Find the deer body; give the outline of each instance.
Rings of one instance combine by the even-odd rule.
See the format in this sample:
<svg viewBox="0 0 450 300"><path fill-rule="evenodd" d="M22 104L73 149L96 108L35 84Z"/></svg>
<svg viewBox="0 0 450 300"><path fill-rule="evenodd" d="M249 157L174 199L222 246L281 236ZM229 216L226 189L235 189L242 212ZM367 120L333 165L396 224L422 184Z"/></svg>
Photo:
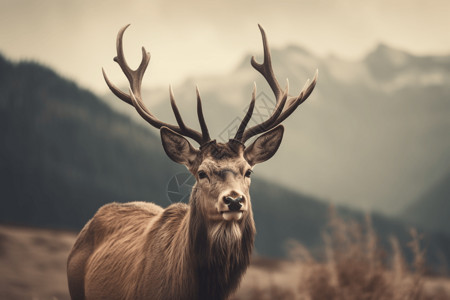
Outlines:
<svg viewBox="0 0 450 300"><path fill-rule="evenodd" d="M170 89L170 99L178 126L165 123L157 119L142 102L140 88L142 77L151 57L143 48L142 62L137 70L132 70L127 64L123 55L122 38L127 25L119 31L117 42L117 57L115 58L130 82L130 94L125 94L113 85L104 74L106 82L115 95L135 108L141 116L160 131L163 148L171 160L186 166L196 179L188 205L180 203L172 205L164 209L152 203L134 202L123 204L114 203L103 206L85 226L80 233L68 259L67 271L70 295L73 300L84 299L174 299L178 300L209 299L219 300L226 299L236 290L243 275L249 264L255 233L255 228L249 192L250 176L254 165L270 159L276 152L281 142L284 130L281 124L311 93L316 83L316 78L304 88L298 97L289 97L287 89L283 92L273 74L268 46L264 31L260 28L263 37L264 51L264 64L259 64L252 58L252 64L267 80L277 99L276 107L269 119L246 130L255 105L255 90L248 110L234 138L226 143L218 143L210 138L203 115L200 97L197 89L197 111L202 133L185 126ZM246 148L245 141L258 134L262 134ZM193 147L184 135L201 144L198 149Z"/></svg>
<svg viewBox="0 0 450 300"><path fill-rule="evenodd" d="M85 290L85 299L226 299L229 293L237 287L240 277L247 267L253 245L254 229L253 221L249 217L243 225L243 238L237 239L228 245L231 249L223 249L223 257L212 256L208 234L208 225L196 222L195 211L184 204L174 204L165 209L143 202L134 202L125 204L110 204L101 208L81 233L79 237L91 241L89 259L84 262L85 287L70 286L75 290ZM235 249L242 249L238 257L231 257L229 253L236 253ZM104 276L104 274L120 274L120 276ZM80 245L79 243L74 246L75 251ZM111 223L115 224L116 228L111 228ZM225 276L230 273L236 276ZM77 267L83 267L82 263Z"/></svg>

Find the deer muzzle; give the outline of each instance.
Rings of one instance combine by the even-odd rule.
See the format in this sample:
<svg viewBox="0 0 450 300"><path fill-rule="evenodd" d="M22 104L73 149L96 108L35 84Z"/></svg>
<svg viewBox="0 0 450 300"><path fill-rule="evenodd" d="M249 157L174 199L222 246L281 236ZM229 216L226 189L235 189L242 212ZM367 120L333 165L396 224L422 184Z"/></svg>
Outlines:
<svg viewBox="0 0 450 300"><path fill-rule="evenodd" d="M241 196L234 197L230 196L225 196L222 198L222 202L227 209L228 210L222 210L221 213L223 218L227 221L238 220L242 217L243 211L243 206L244 198L241 194Z"/></svg>

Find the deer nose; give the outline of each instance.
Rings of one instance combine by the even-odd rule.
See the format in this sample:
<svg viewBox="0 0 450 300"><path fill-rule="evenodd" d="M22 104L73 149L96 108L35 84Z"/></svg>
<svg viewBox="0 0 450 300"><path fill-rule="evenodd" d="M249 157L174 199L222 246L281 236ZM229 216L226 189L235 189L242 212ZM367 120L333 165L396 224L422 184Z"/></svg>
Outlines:
<svg viewBox="0 0 450 300"><path fill-rule="evenodd" d="M240 210L242 206L241 202L243 201L243 196L239 196L235 198L234 198L230 196L224 196L223 198L223 202L227 205L230 211L238 211Z"/></svg>

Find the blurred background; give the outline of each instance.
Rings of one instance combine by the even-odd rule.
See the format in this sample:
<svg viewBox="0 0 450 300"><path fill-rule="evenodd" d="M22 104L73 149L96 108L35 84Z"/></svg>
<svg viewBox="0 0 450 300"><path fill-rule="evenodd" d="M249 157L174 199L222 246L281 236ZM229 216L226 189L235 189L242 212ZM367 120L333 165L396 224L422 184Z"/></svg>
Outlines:
<svg viewBox="0 0 450 300"><path fill-rule="evenodd" d="M168 85L172 84L177 102L187 123L196 127L195 85L199 86L211 136L225 142L248 107L254 82L258 86L255 122L263 120L273 108L274 99L265 81L250 65L251 56L262 62L262 43L257 23L265 28L272 51L274 70L281 85L289 78L291 95L298 94L306 81L319 69L319 79L315 91L284 124L286 128L284 140L276 156L266 163L256 167L251 191L257 228L256 253L266 259L260 266L274 268L267 260L278 263L290 257L292 242L296 241L305 247L318 262L326 261L323 233L330 228L330 204L341 218L367 225L366 217L377 234L380 247L392 251L392 237L396 237L407 261L413 263L416 254L410 253L411 227L417 228L426 261L427 276L446 275L450 260L450 227L448 221L450 210L450 38L448 34L450 6L449 1L394 1L378 0L363 2L354 0L312 1L194 1L54 1L7 1L0 2L0 160L0 299L66 299L65 260L77 233L101 205L114 201L151 201L166 207L173 201L184 201L193 183L183 167L175 165L163 152L157 131L142 120L133 108L112 95L101 76L102 66L114 83L126 91L126 79L114 61L116 35L121 26L132 23L124 38L125 54L130 65L138 67L142 45L153 55L143 83L144 102L160 119L175 123L169 104ZM289 273L280 267L279 274Z"/></svg>

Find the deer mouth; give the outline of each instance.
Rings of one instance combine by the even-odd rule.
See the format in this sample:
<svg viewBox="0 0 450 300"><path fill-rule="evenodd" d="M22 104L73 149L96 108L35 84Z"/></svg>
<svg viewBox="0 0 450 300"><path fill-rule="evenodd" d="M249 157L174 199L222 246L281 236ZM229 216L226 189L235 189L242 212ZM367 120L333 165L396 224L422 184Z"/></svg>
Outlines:
<svg viewBox="0 0 450 300"><path fill-rule="evenodd" d="M245 212L241 210L239 211L222 211L221 214L224 220L229 221L236 221L242 218L243 212Z"/></svg>

